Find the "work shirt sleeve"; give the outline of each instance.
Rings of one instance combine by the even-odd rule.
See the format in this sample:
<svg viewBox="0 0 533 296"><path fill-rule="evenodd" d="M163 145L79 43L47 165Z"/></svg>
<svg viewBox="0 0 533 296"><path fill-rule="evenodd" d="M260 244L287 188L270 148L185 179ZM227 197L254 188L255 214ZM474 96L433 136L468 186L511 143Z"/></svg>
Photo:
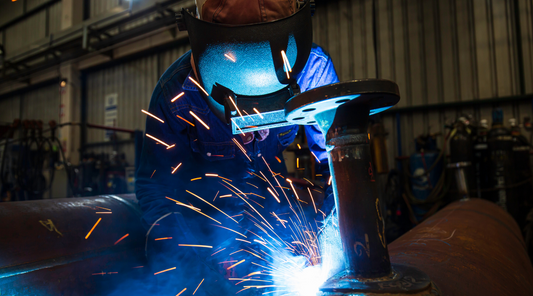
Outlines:
<svg viewBox="0 0 533 296"><path fill-rule="evenodd" d="M324 51L320 50L318 53L312 52L309 63L313 63L309 67L308 72L305 76L309 76L309 83L304 83L304 87L303 91L309 90L326 85L339 82L339 80L330 56ZM321 164L327 164L327 153L325 149L325 137L321 132L317 125L306 125L305 128L309 149L316 155Z"/></svg>
<svg viewBox="0 0 533 296"><path fill-rule="evenodd" d="M176 203L167 198L178 199L176 191L181 188L183 192L184 186L183 182L188 176L184 178L187 160L191 157L191 153L187 132L187 128L182 122L178 122L176 118L169 109L169 103L163 89L158 84L154 90L148 111L164 122L150 116L146 116L146 133L144 138L141 158L136 178L136 193L143 215L145 226L152 224L161 216L172 211Z"/></svg>

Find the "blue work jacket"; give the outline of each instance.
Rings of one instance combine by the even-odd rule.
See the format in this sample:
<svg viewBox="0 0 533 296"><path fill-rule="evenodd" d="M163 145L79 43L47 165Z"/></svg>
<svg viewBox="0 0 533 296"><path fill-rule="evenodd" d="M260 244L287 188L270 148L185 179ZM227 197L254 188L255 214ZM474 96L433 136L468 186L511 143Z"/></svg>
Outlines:
<svg viewBox="0 0 533 296"><path fill-rule="evenodd" d="M187 52L173 63L160 78L153 92L149 108L149 112L161 119L163 123L151 117L146 118L146 135L144 139L141 159L136 179L136 192L143 215L143 221L148 227L161 216L175 211L176 203L168 198L189 204L197 202L186 190L211 201L220 189L209 184L225 185L222 178L216 181L204 174L214 174L229 179L241 190L251 192L257 190L260 172L269 172L264 160L269 164L272 171L282 173L286 171L281 152L294 140L298 130L296 125L271 129L267 138L262 141L255 140L245 146L240 136L232 134L231 127L216 117L202 97L198 88L187 78L194 75L190 61L191 53ZM330 57L320 46L313 45L307 64L297 78L302 92L339 81ZM316 126L305 126L309 146L322 163L327 161L324 138ZM245 149L248 157L236 146L232 139L236 139ZM190 110L208 125L209 130L190 114ZM236 207L228 198L225 207ZM183 92L182 96L173 102L171 101Z"/></svg>

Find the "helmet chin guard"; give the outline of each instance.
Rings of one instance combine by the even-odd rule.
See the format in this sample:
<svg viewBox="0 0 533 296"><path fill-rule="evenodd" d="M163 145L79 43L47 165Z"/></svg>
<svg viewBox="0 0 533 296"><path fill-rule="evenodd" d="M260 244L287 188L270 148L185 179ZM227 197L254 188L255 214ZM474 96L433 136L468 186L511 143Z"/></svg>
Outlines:
<svg viewBox="0 0 533 296"><path fill-rule="evenodd" d="M296 79L307 63L312 45L311 3L308 1L301 9L289 17L269 22L241 25L231 25L207 22L199 19L186 9L177 14L178 28L188 31L195 66L199 81L210 96L207 100L214 100L215 108L224 110L225 118L220 119L227 123L232 123L233 134L288 125L284 115L284 104L300 91Z"/></svg>

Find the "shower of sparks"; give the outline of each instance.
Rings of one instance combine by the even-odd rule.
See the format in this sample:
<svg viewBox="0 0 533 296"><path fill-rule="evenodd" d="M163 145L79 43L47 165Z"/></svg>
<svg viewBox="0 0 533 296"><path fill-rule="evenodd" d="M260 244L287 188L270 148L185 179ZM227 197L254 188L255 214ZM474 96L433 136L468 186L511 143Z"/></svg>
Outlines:
<svg viewBox="0 0 533 296"><path fill-rule="evenodd" d="M227 270L231 269L236 266L246 261L245 260L245 259L242 260L228 267Z"/></svg>
<svg viewBox="0 0 533 296"><path fill-rule="evenodd" d="M191 77L189 75L189 79L203 92L206 96L210 96L209 95L203 87L196 81Z"/></svg>
<svg viewBox="0 0 533 296"><path fill-rule="evenodd" d="M279 204L280 203L280 199L275 195L277 194L273 194L275 193L269 188L267 188L267 189L276 200Z"/></svg>
<svg viewBox="0 0 533 296"><path fill-rule="evenodd" d="M188 112L197 120L207 129L209 130L211 128L203 121L195 114L191 111Z"/></svg>
<svg viewBox="0 0 533 296"><path fill-rule="evenodd" d="M238 224L238 222L230 216L223 211L218 208L212 204L208 202L208 201L193 193L187 190L186 191L186 192L194 196L202 201L206 203L220 212L232 220L236 223Z"/></svg>
<svg viewBox="0 0 533 296"><path fill-rule="evenodd" d="M172 170L171 174L174 174L177 170L182 164L181 162L180 164L179 164Z"/></svg>
<svg viewBox="0 0 533 296"><path fill-rule="evenodd" d="M116 245L121 241L130 235L128 234L125 235L115 242L114 245Z"/></svg>
<svg viewBox="0 0 533 296"><path fill-rule="evenodd" d="M178 246L185 247L193 247L208 248L213 248L212 246L206 245L202 245L186 244L178 244Z"/></svg>
<svg viewBox="0 0 533 296"><path fill-rule="evenodd" d="M195 125L189 121L178 115L176 115L177 117L186 122L192 126L194 127Z"/></svg>
<svg viewBox="0 0 533 296"><path fill-rule="evenodd" d="M252 109L260 116L261 120L262 119L264 118L262 114L255 108Z"/></svg>
<svg viewBox="0 0 533 296"><path fill-rule="evenodd" d="M177 267L174 267L164 270L154 273L154 275L155 275L166 272L171 270L175 270L176 268Z"/></svg>
<svg viewBox="0 0 533 296"><path fill-rule="evenodd" d="M244 147L234 138L232 138L232 140L238 147L247 158L251 163L251 159L248 155Z"/></svg>
<svg viewBox="0 0 533 296"><path fill-rule="evenodd" d="M309 187L307 187L308 191L312 201L315 213L317 213L317 209L315 204L313 196Z"/></svg>
<svg viewBox="0 0 533 296"><path fill-rule="evenodd" d="M239 114L242 119L243 117L243 116L241 112L238 108L238 107L235 102L233 98L230 96L228 96L228 97L232 103L236 110Z"/></svg>
<svg viewBox="0 0 533 296"><path fill-rule="evenodd" d="M103 218L99 218L98 220L92 228L88 233L85 238L85 239L89 239L88 238L99 223L102 219Z"/></svg>
<svg viewBox="0 0 533 296"><path fill-rule="evenodd" d="M224 56L233 62L236 62L236 59L232 56L229 54L225 54Z"/></svg>
<svg viewBox="0 0 533 296"><path fill-rule="evenodd" d="M197 287L193 293L193 295L194 295L203 282L204 280L203 278L202 280Z"/></svg>
<svg viewBox="0 0 533 296"><path fill-rule="evenodd" d="M331 175L328 181L328 186L331 185L332 181L332 177Z"/></svg>
<svg viewBox="0 0 533 296"><path fill-rule="evenodd" d="M150 116L155 119L161 122L162 123L164 123L164 121L158 117L154 115L149 112L144 110L145 109L141 109L141 111L149 116Z"/></svg>
<svg viewBox="0 0 533 296"><path fill-rule="evenodd" d="M182 92L179 94L171 100L172 103L176 101L178 99L184 95L184 92Z"/></svg>
<svg viewBox="0 0 533 296"><path fill-rule="evenodd" d="M319 163L321 163L317 156L311 151L311 153L315 158L318 162Z"/></svg>
<svg viewBox="0 0 533 296"><path fill-rule="evenodd" d="M171 145L169 145L162 141L156 138L149 134L146 134L146 136L165 146L168 148Z"/></svg>

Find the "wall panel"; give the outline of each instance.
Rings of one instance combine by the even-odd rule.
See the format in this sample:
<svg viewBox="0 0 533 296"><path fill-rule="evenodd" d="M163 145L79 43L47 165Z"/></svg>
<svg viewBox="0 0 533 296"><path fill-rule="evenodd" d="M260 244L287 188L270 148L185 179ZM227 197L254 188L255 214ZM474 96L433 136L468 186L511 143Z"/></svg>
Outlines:
<svg viewBox="0 0 533 296"><path fill-rule="evenodd" d="M6 98L0 100L0 123L4 124L7 123L12 123L14 119L20 118L20 96L14 96Z"/></svg>
<svg viewBox="0 0 533 296"><path fill-rule="evenodd" d="M37 90L33 90L23 95L22 114L23 119L36 120L42 120L44 125L47 125L50 120L54 120L59 123L60 103L60 93L57 85L54 84Z"/></svg>

